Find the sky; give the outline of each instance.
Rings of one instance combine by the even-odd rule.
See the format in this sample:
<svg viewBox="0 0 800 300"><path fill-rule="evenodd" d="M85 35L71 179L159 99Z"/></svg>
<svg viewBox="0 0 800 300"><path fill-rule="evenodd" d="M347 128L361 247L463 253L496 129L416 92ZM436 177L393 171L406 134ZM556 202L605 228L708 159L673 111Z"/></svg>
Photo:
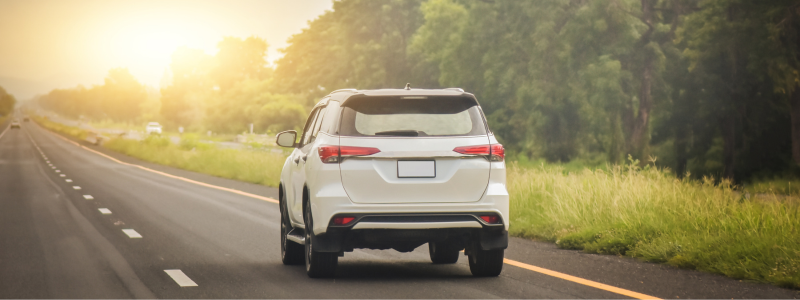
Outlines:
<svg viewBox="0 0 800 300"><path fill-rule="evenodd" d="M223 1L145 0L47 0L0 0L0 85L21 100L46 93L55 88L70 88L81 84L88 87L94 84L101 84L110 68L125 67L143 84L158 88L170 62L173 51L180 46L202 49L209 54L216 54L216 45L224 36L245 37L258 36L268 42L267 61L274 62L281 55L278 49L286 47L288 37L305 29L310 21L332 8L332 0L227 0Z"/></svg>

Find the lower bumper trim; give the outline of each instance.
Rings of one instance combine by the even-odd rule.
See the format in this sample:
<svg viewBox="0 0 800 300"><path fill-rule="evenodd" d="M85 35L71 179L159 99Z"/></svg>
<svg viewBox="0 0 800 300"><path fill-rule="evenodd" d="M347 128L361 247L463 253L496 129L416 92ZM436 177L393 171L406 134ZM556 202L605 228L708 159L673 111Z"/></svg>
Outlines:
<svg viewBox="0 0 800 300"><path fill-rule="evenodd" d="M459 221L455 222L360 222L352 227L353 230L362 229L430 229L453 228L482 228L483 226L478 221Z"/></svg>

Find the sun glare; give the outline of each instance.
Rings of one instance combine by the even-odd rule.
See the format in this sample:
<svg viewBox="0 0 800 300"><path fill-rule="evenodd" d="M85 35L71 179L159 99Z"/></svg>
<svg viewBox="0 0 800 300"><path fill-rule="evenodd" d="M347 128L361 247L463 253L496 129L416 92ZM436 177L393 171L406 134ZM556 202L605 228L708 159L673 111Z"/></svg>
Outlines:
<svg viewBox="0 0 800 300"><path fill-rule="evenodd" d="M196 18L181 17L176 15L156 14L139 14L115 20L106 30L103 52L107 60L116 62L117 66L128 68L135 77L142 78L160 78L165 68L169 65L173 52L180 46L201 49L210 54L214 53L219 34L216 34L215 30Z"/></svg>

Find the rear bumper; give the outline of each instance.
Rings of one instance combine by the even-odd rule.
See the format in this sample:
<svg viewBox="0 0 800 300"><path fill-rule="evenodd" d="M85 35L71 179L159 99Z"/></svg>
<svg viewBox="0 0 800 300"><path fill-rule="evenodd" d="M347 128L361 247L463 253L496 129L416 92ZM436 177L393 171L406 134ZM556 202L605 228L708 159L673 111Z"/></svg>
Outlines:
<svg viewBox="0 0 800 300"><path fill-rule="evenodd" d="M508 246L508 233L503 224L488 224L480 219L480 215L485 213L454 213L450 214L378 214L348 215L356 218L347 225L335 225L331 223L324 234L313 236L315 249L321 252L338 252L351 251L356 248L379 249L394 249L401 252L408 252L426 243L435 242L443 242L462 249L474 244L483 250L504 249Z"/></svg>

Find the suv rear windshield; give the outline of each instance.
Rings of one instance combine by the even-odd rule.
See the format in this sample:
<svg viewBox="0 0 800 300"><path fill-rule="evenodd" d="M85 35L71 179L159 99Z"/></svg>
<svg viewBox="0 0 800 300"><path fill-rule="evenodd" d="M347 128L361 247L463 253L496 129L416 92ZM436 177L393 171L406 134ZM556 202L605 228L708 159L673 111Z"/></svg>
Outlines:
<svg viewBox="0 0 800 300"><path fill-rule="evenodd" d="M431 97L427 99L403 99L399 97L366 97L348 100L344 109L339 134L349 136L450 136L483 135L487 134L483 118L475 100L462 97Z"/></svg>

